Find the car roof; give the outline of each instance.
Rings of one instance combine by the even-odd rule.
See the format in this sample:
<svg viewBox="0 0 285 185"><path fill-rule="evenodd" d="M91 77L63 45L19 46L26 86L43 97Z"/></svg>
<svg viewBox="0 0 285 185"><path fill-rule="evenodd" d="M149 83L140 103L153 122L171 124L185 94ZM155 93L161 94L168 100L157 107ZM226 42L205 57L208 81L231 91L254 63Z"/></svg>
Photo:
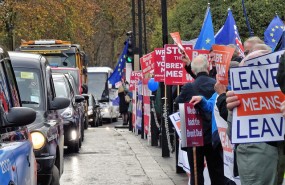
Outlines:
<svg viewBox="0 0 285 185"><path fill-rule="evenodd" d="M62 67L51 67L52 70L60 71L61 70L68 70L75 71L79 71L79 69L78 68L74 68Z"/></svg>
<svg viewBox="0 0 285 185"><path fill-rule="evenodd" d="M9 51L8 53L10 57L13 67L18 67L41 68L41 65L43 65L48 61L46 60L41 60L41 59L43 56L39 54L29 53L19 52Z"/></svg>
<svg viewBox="0 0 285 185"><path fill-rule="evenodd" d="M114 72L112 71L114 70L109 67L87 67L87 72Z"/></svg>

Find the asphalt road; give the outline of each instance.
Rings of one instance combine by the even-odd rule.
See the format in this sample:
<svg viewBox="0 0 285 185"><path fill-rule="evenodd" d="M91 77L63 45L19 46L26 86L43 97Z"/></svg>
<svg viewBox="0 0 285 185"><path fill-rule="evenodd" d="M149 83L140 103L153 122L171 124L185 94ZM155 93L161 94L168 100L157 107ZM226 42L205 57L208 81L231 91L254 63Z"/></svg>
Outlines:
<svg viewBox="0 0 285 185"><path fill-rule="evenodd" d="M75 154L65 154L64 165L64 173L61 177L61 185L142 185L163 185L170 185L175 184L180 185L187 184L187 176L184 174L175 174L175 160L174 156L167 158L161 158L161 149L157 147L152 147L148 145L147 141L142 139L126 129L115 129L114 126L123 124L120 119L119 122L113 123L105 123L102 127L93 128L89 127L85 132L85 139L79 153Z"/></svg>

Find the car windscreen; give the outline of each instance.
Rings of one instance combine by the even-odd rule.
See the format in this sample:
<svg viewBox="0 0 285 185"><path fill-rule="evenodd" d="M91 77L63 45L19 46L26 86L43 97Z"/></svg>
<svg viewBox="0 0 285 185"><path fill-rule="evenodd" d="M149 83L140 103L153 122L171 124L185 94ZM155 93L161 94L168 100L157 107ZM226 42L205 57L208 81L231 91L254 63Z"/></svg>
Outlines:
<svg viewBox="0 0 285 185"><path fill-rule="evenodd" d="M75 54L65 53L61 53L57 54L46 54L45 56L47 59L50 66L59 67L74 67L72 68L76 67L76 59Z"/></svg>
<svg viewBox="0 0 285 185"><path fill-rule="evenodd" d="M52 72L55 73L70 74L74 79L74 81L77 87L79 87L79 75L78 71L74 70L65 69L59 68L54 68L53 67Z"/></svg>
<svg viewBox="0 0 285 185"><path fill-rule="evenodd" d="M56 93L56 97L62 97L69 98L69 93L66 85L68 85L63 81L55 80L54 78L54 85Z"/></svg>
<svg viewBox="0 0 285 185"><path fill-rule="evenodd" d="M88 73L88 93L92 93L93 94L95 98L99 99L106 98L107 95L108 97L108 87L106 87L107 77L107 73L102 73L98 72L94 73L90 72L92 73Z"/></svg>
<svg viewBox="0 0 285 185"><path fill-rule="evenodd" d="M23 106L33 108L37 110L43 110L45 101L44 96L43 86L41 78L40 71L37 69L31 69L21 68L15 67L14 70L18 87L19 88L21 101Z"/></svg>

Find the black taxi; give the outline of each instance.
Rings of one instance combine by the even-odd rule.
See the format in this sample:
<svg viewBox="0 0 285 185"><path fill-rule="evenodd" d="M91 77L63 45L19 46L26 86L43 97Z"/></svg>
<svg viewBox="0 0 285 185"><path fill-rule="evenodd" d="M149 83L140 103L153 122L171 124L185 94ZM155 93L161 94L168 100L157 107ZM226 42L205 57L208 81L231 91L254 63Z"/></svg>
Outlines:
<svg viewBox="0 0 285 185"><path fill-rule="evenodd" d="M23 106L33 108L37 113L36 120L28 127L31 134L35 156L36 156L38 172L38 185L51 185L59 184L60 177L63 172L64 136L63 125L63 121L56 110L65 108L70 104L70 100L62 97L56 97L50 66L48 64L46 58L41 55L21 52L9 52L9 53L20 93L21 102Z"/></svg>

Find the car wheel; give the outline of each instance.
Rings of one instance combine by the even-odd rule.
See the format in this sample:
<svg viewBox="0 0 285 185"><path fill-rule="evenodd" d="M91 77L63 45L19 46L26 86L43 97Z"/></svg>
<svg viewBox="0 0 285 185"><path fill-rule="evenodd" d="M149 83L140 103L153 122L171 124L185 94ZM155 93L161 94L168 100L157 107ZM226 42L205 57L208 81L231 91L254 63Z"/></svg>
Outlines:
<svg viewBox="0 0 285 185"><path fill-rule="evenodd" d="M82 139L80 137L79 142L79 148L81 148L82 144Z"/></svg>
<svg viewBox="0 0 285 185"><path fill-rule="evenodd" d="M49 185L60 185L59 179L60 181L59 171L57 167L57 166L54 165L52 171L52 177L51 184Z"/></svg>
<svg viewBox="0 0 285 185"><path fill-rule="evenodd" d="M85 117L84 124L84 129L88 129L88 121L87 117Z"/></svg>
<svg viewBox="0 0 285 185"><path fill-rule="evenodd" d="M79 144L80 146L79 141L81 139L78 139L78 140L70 144L68 147L69 150L74 153L78 153L79 151Z"/></svg>

